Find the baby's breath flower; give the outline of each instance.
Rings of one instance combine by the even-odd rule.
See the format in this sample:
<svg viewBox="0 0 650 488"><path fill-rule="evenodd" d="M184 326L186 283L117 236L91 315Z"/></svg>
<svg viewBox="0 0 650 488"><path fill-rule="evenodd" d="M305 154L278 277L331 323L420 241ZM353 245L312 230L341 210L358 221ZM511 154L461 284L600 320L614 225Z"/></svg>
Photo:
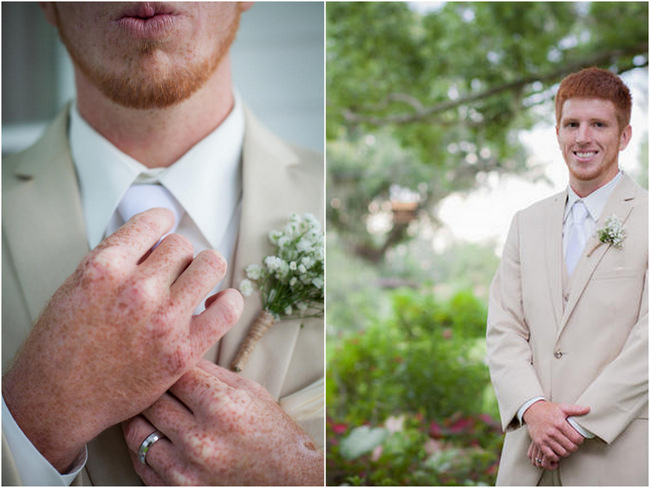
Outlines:
<svg viewBox="0 0 650 488"><path fill-rule="evenodd" d="M300 252L307 252L311 250L312 246L312 242L308 239L304 237L300 239L300 240L297 244L296 249Z"/></svg>
<svg viewBox="0 0 650 488"><path fill-rule="evenodd" d="M246 274L249 279L254 280L259 280L262 274L262 270L260 266L255 264L252 264L247 267L246 268Z"/></svg>
<svg viewBox="0 0 650 488"><path fill-rule="evenodd" d="M269 234L269 238L272 244L277 244L278 241L283 234L282 231L276 230L272 230Z"/></svg>
<svg viewBox="0 0 650 488"><path fill-rule="evenodd" d="M316 315L322 314L324 278L324 238L319 221L311 214L299 215L293 213L282 229L269 231L269 239L274 246L274 253L264 258L262 267L253 263L246 268L246 278L240 286L241 291L250 294L254 284L261 289L264 307L276 318L285 318L294 314L302 315L310 309L314 309Z"/></svg>
<svg viewBox="0 0 650 488"><path fill-rule="evenodd" d="M626 232L621 221L614 214L606 219L603 226L597 230L598 236L601 243L611 244L615 248L620 250L623 246L623 241L626 236Z"/></svg>
<svg viewBox="0 0 650 488"><path fill-rule="evenodd" d="M240 284L240 291L243 296L249 296L252 294L253 290L253 286L252 282L248 279L243 279Z"/></svg>

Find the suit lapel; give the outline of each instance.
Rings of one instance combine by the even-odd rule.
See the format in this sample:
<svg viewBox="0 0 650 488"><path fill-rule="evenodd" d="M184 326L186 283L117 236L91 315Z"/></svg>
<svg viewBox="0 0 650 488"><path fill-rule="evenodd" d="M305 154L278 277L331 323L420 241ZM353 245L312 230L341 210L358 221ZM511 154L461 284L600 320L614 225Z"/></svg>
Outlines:
<svg viewBox="0 0 650 488"><path fill-rule="evenodd" d="M549 293L551 297L555 322L559 326L562 319L563 312L562 283L562 230L563 216L566 199L566 191L555 196L552 201L550 210L547 214L547 220L542 228L551 230L544 233L544 237L547 267L546 265L549 289Z"/></svg>
<svg viewBox="0 0 650 488"><path fill-rule="evenodd" d="M250 264L262 264L264 257L273 253L268 237L269 230L281 228L296 208L292 208L292 199L287 197L292 191L290 176L291 167L298 163L298 158L289 147L270 133L257 122L247 110L246 115L246 132L243 150L243 186L241 224L234 254L225 280L230 286L237 289L245 274L245 268ZM258 344L241 374L262 384L275 398L279 397L299 331L300 320L293 320L276 323ZM251 296L245 297L243 314L237 325L222 338L218 346L217 364L228 368L255 317L263 310L259 292L254 292Z"/></svg>
<svg viewBox="0 0 650 488"><path fill-rule="evenodd" d="M567 304L565 308L560 330L564 328L598 265L606 254L611 249L611 245L600 243L596 235L592 235L585 246L585 250L576 266ZM636 190L631 180L625 174L609 199L599 220L600 225L608 216L615 215L624 223L625 223L634 204Z"/></svg>
<svg viewBox="0 0 650 488"><path fill-rule="evenodd" d="M5 238L13 258L31 318L35 321L45 304L67 276L73 272L81 259L89 250L87 242L75 171L67 140L67 127L68 113L66 109L52 124L37 144L22 154L12 176L18 178L3 192L3 205L13 210L3 213L3 223L6 229Z"/></svg>

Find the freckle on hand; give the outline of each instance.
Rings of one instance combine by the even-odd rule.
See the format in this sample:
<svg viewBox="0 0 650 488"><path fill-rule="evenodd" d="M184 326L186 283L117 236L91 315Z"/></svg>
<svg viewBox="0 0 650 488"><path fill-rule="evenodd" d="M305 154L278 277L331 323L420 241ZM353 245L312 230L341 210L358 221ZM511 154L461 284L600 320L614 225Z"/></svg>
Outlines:
<svg viewBox="0 0 650 488"><path fill-rule="evenodd" d="M305 441L307 442L304 442L304 446L308 449L313 451L317 451L317 447L316 446L313 442L309 441Z"/></svg>

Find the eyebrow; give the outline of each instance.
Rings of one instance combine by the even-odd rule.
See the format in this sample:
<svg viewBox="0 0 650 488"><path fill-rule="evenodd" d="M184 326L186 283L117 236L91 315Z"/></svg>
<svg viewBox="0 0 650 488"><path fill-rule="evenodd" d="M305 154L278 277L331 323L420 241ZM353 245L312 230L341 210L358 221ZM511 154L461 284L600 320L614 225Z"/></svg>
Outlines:
<svg viewBox="0 0 650 488"><path fill-rule="evenodd" d="M569 117L565 118L562 118L560 123L564 124L572 122L577 122L581 120L577 117ZM593 117L587 120L590 122L594 122L609 123L609 122L606 118L598 117Z"/></svg>

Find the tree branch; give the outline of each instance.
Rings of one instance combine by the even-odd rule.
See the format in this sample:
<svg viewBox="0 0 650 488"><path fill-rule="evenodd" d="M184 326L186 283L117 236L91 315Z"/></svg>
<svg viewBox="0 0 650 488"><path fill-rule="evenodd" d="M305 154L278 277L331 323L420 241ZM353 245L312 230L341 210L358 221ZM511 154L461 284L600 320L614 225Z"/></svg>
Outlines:
<svg viewBox="0 0 650 488"><path fill-rule="evenodd" d="M372 125L404 124L429 120L436 115L463 105L488 98L511 90L515 90L537 81L548 82L556 80L587 66L600 65L614 61L620 57L641 54L647 54L648 43L644 42L629 48L613 50L602 53L574 62L565 64L558 69L546 74L526 76L512 82L506 83L475 94L466 96L455 100L449 100L427 107L416 98L410 95L401 93L389 94L376 108L382 109L388 107L391 102L396 101L404 102L414 108L415 113L402 113L390 115L377 116L361 114L345 109L341 112L344 118L349 123L364 123Z"/></svg>

